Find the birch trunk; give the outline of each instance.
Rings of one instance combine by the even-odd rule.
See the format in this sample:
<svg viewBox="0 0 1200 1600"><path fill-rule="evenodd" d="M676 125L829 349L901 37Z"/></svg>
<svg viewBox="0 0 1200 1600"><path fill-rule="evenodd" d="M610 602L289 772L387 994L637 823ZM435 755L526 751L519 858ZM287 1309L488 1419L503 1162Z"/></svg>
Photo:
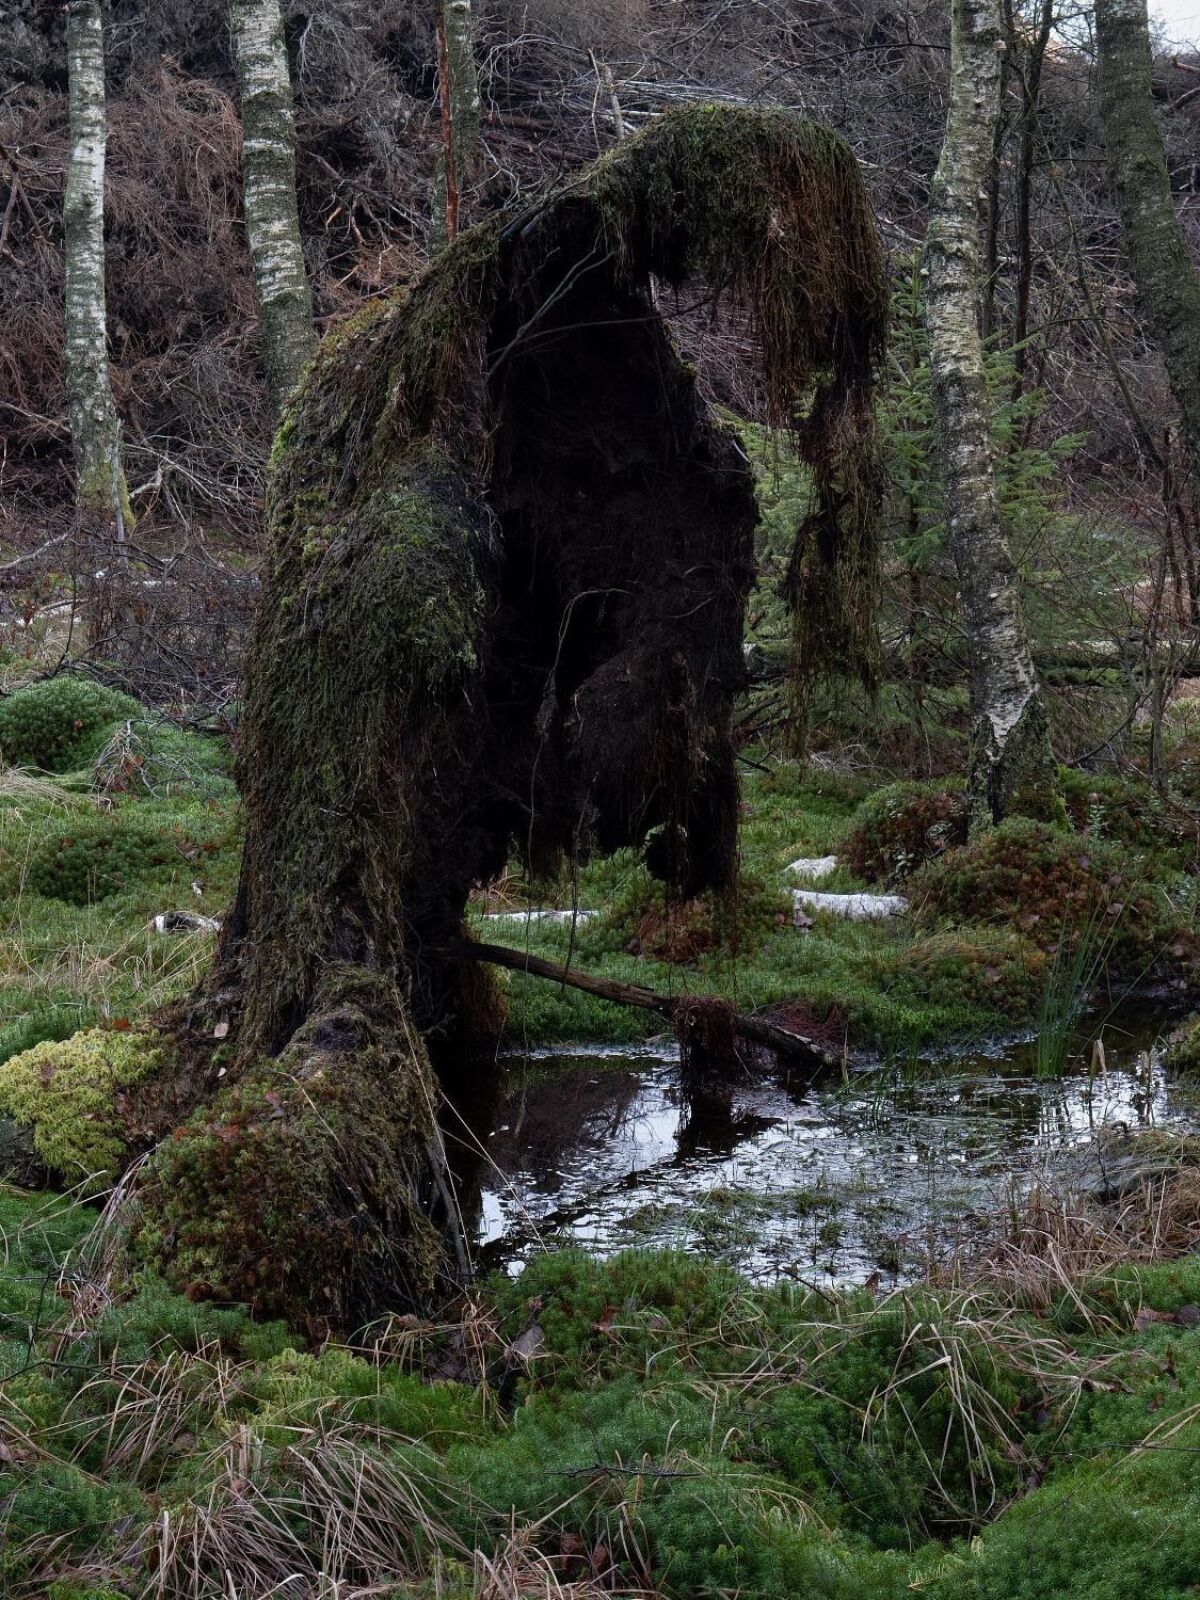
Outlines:
<svg viewBox="0 0 1200 1600"><path fill-rule="evenodd" d="M107 127L104 68L104 39L99 0L70 0L67 10L70 152L64 207L65 265L65 358L70 424L77 469L77 504L91 526L111 526L120 540L133 524L121 458L118 421L109 383L105 295L104 188Z"/></svg>
<svg viewBox="0 0 1200 1600"><path fill-rule="evenodd" d="M272 403L277 411L295 387L312 352L315 339L311 298L302 250L297 206L293 107L289 71L279 0L231 0L232 32L238 71L243 136L242 155L243 205L253 269L265 371Z"/></svg>
<svg viewBox="0 0 1200 1600"><path fill-rule="evenodd" d="M481 109L475 58L471 0L435 0L442 146L435 173L431 225L431 244L435 249L453 239L459 230L461 190L473 164L480 133Z"/></svg>
<svg viewBox="0 0 1200 1600"><path fill-rule="evenodd" d="M938 422L949 543L958 573L971 666L970 814L972 830L989 826L1014 809L1048 813L1054 806L1054 773L1045 714L1017 596L1014 566L1001 523L995 483L989 399L979 324L984 206L999 100L1002 46L998 0L952 0L950 101L945 142L932 189L926 241L927 314L934 399Z"/></svg>
<svg viewBox="0 0 1200 1600"><path fill-rule="evenodd" d="M1102 113L1110 172L1117 192L1126 249L1140 304L1162 352L1174 398L1182 416L1183 434L1194 477L1200 474L1200 280L1175 209L1161 135L1154 113L1152 94L1152 62L1146 0L1097 0L1096 15Z"/></svg>

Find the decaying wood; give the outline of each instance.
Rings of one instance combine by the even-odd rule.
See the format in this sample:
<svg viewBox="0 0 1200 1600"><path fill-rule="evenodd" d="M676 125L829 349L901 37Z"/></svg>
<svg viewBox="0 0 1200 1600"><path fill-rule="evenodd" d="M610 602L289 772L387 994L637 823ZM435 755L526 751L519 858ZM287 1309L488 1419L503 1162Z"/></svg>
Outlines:
<svg viewBox="0 0 1200 1600"><path fill-rule="evenodd" d="M554 981L612 1002L655 1012L674 1022L701 998L694 995L669 996L639 985L632 985L582 972L508 946L459 940L446 947L446 953L454 958L488 963ZM813 1039L760 1017L737 1013L732 1018L733 1033L750 1043L769 1049L788 1061L800 1063L816 1071L836 1067L838 1058Z"/></svg>

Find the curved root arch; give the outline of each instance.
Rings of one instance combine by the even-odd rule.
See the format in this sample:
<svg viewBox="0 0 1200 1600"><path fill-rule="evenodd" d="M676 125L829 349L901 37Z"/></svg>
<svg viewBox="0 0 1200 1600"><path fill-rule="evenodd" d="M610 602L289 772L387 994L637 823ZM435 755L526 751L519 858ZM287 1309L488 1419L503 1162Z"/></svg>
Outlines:
<svg viewBox="0 0 1200 1600"><path fill-rule="evenodd" d="M668 115L535 208L463 234L412 289L366 311L325 340L275 442L269 493L270 559L247 674L238 753L247 832L239 900L225 930L208 1008L231 1019L228 1086L166 1148L148 1194L172 1214L153 1247L179 1279L286 1314L316 1308L341 1325L409 1289L418 1299L432 1281L427 1219L444 1199L434 1077L423 1038L443 1057L489 1006L440 953L458 932L471 885L500 872L514 845L532 859L645 842L650 867L689 893L732 877L738 793L730 734L757 517L750 471L731 434L711 417L665 331L650 284L696 283L750 314L770 420L792 430L812 475L812 513L798 532L790 582L801 669L873 669L875 459L869 391L884 332L886 297L872 214L853 156L835 135L786 115L699 107ZM287 1277L264 1240L286 1213ZM238 1230L232 1198L254 1187L254 1227Z"/></svg>

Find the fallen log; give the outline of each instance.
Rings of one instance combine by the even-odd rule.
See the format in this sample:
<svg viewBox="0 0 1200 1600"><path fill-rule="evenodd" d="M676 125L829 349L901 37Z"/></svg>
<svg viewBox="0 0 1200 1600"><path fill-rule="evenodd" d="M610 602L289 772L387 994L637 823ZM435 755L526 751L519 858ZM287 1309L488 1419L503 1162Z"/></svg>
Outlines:
<svg viewBox="0 0 1200 1600"><path fill-rule="evenodd" d="M446 945L446 954L456 959L482 962L554 981L609 1001L658 1013L677 1026L686 1025L690 1012L723 1004L709 996L669 996L644 987L584 973L515 948L463 939ZM731 1012L732 1033L752 1044L769 1049L785 1060L801 1064L814 1071L839 1067L839 1058L815 1040L761 1017Z"/></svg>

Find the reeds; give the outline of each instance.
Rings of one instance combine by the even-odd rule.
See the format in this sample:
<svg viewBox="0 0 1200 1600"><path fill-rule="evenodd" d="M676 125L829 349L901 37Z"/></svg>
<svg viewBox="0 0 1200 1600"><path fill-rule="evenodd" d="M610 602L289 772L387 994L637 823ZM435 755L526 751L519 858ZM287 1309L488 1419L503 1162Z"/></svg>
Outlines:
<svg viewBox="0 0 1200 1600"><path fill-rule="evenodd" d="M1072 942L1068 926L1064 922L1039 1004L1035 1051L1036 1072L1039 1077L1060 1077L1065 1068L1073 1035L1107 963L1114 936L1116 919L1098 904L1092 910Z"/></svg>

